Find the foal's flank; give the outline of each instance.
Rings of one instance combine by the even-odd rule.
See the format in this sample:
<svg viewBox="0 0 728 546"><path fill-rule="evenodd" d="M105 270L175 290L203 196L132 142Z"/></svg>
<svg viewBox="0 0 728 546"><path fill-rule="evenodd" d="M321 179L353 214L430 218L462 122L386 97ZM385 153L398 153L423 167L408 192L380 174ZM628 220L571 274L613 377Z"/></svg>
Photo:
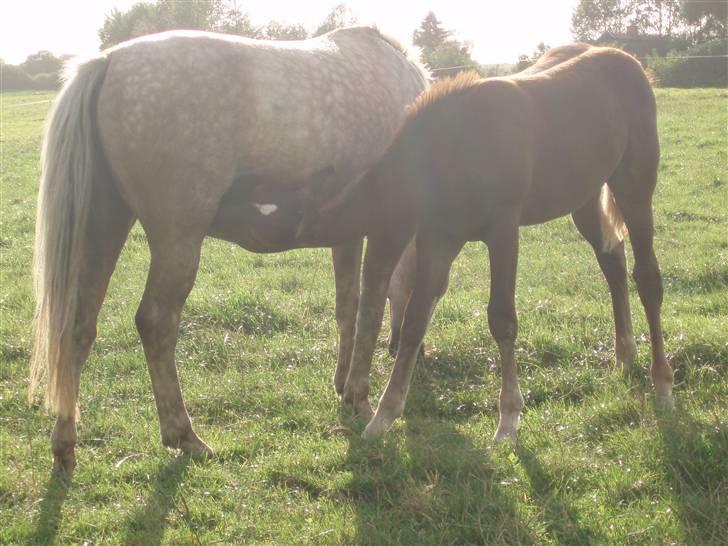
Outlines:
<svg viewBox="0 0 728 546"><path fill-rule="evenodd" d="M332 237L365 234L369 237L363 284L364 293L359 311L352 369L344 389L344 400L356 409L368 406L368 376L372 344L378 330L383 296L379 284L393 267L390 255L401 251L404 242L415 232L417 263L414 290L406 308L395 366L375 414L364 431L366 437L378 437L402 414L417 355L434 307L445 291L451 264L467 241L483 241L489 247L491 288L488 310L489 328L499 348L503 376L495 441L515 441L520 413L524 403L518 384L514 348L517 331L515 292L519 227L571 214L580 232L591 245L611 290L615 324L616 359L628 369L636 353L629 309L623 235L626 225L634 252L634 279L648 319L652 348L652 378L659 401L671 400L673 375L664 353L660 320L662 282L653 249L652 200L659 158L654 95L639 62L619 50L577 44L553 50L528 72L507 78L480 79L472 73L441 81L419 97L387 152L374 168L316 212L308 214L298 232L301 240L327 233Z"/></svg>

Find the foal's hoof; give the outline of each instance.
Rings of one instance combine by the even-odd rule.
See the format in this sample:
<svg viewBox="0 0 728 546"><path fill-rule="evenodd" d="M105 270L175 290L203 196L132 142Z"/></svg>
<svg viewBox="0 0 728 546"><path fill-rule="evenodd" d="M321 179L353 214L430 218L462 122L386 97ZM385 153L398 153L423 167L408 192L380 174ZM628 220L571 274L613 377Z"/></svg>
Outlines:
<svg viewBox="0 0 728 546"><path fill-rule="evenodd" d="M185 455L194 459L205 459L214 455L213 450L204 442L200 439L191 428L183 436L175 439L167 438L163 438L163 445L170 448L180 450Z"/></svg>
<svg viewBox="0 0 728 546"><path fill-rule="evenodd" d="M674 400L671 394L667 396L663 395L656 394L655 399L655 409L659 412L671 412L674 408Z"/></svg>
<svg viewBox="0 0 728 546"><path fill-rule="evenodd" d="M493 442L497 444L505 445L509 445L515 448L517 445L517 431L514 429L503 429L499 428L495 433L493 438Z"/></svg>
<svg viewBox="0 0 728 546"><path fill-rule="evenodd" d="M368 396L356 397L345 393L342 397L342 404L344 408L349 410L354 417L364 420L369 421L374 414L368 399Z"/></svg>
<svg viewBox="0 0 728 546"><path fill-rule="evenodd" d="M205 460L214 456L214 451L204 442L196 437L194 441L186 442L179 447L185 455L197 460Z"/></svg>
<svg viewBox="0 0 728 546"><path fill-rule="evenodd" d="M368 399L363 399L355 402L345 403L345 406L349 408L352 414L355 418L360 419L365 421L369 421L374 414Z"/></svg>
<svg viewBox="0 0 728 546"><path fill-rule="evenodd" d="M375 415L368 424L362 434L362 438L366 440L375 440L381 438L390 427L393 421L380 415Z"/></svg>

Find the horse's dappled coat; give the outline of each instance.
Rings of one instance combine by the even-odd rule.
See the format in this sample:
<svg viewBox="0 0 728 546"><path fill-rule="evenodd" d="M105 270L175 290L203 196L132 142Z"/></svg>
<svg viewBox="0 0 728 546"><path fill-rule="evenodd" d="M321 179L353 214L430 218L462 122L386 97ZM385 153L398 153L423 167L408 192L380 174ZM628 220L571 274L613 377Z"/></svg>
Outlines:
<svg viewBox="0 0 728 546"><path fill-rule="evenodd" d="M174 359L181 309L195 281L203 238L209 235L228 240L255 251L268 252L299 247L294 234L301 215L301 189L323 177L344 184L370 166L387 147L408 106L426 86L425 72L396 44L372 28L358 27L337 30L309 41L275 43L201 32L176 31L140 38L117 46L81 66L58 95L46 133L36 232L35 274L36 296L36 342L31 367L31 391L45 376L48 380L48 406L58 414L51 441L56 463L63 468L73 467L80 372L96 335L96 320L111 275L132 224L138 219L146 233L151 255L150 271L136 320L148 364L159 416L163 443L196 455L210 450L194 433L183 402ZM361 241L353 240L333 249L340 341L336 378L345 377L352 353L354 324L358 299Z"/></svg>

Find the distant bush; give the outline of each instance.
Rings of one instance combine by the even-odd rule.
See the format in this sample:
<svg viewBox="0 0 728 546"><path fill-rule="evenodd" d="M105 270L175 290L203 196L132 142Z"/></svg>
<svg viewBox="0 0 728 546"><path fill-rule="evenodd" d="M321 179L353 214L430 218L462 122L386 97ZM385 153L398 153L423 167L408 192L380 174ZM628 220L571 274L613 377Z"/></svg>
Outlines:
<svg viewBox="0 0 728 546"><path fill-rule="evenodd" d="M39 73L32 77L34 89L41 90L55 90L60 88L60 72L54 72L50 73Z"/></svg>
<svg viewBox="0 0 728 546"><path fill-rule="evenodd" d="M691 47L683 51L670 51L665 58L655 55L648 57L647 62L648 68L652 72L656 84L663 87L728 87L728 59L722 56L728 52L728 42L721 40L711 40Z"/></svg>
<svg viewBox="0 0 728 546"><path fill-rule="evenodd" d="M14 65L2 64L0 66L0 70L2 73L2 91L8 91L29 90L33 89L34 82L32 78L20 68Z"/></svg>
<svg viewBox="0 0 728 546"><path fill-rule="evenodd" d="M18 91L41 90L54 90L60 88L60 74L56 72L50 73L42 73L32 76L28 74L19 66L6 64L1 64L0 69L2 72L2 87L1 91Z"/></svg>

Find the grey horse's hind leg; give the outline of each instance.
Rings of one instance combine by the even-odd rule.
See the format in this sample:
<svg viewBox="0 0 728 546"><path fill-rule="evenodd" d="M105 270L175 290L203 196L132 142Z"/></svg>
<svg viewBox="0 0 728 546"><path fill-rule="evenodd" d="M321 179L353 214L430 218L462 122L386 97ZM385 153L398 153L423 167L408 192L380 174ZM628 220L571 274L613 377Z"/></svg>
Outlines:
<svg viewBox="0 0 728 546"><path fill-rule="evenodd" d="M82 292L79 298L73 330L73 344L71 358L73 359L75 403L78 399L81 369L87 359L96 335L97 318L114 268L129 231L132 221L131 214L112 189L106 185L98 184L93 191L80 274L80 284ZM55 469L63 471L71 471L75 465L75 446L77 438L76 421L75 416L64 416L58 415L51 436L51 443Z"/></svg>
<svg viewBox="0 0 728 546"><path fill-rule="evenodd" d="M194 283L199 263L202 235L181 235L156 237L148 232L151 255L151 263L144 295L136 315L136 324L141 337L147 361L159 416L162 441L165 446L179 449L192 456L211 454L211 449L195 434L185 407L175 364L175 351L182 307Z"/></svg>
<svg viewBox="0 0 728 546"><path fill-rule="evenodd" d="M354 344L355 328L359 299L361 270L362 240L332 248L332 253L335 277L336 291L336 318L339 336L337 363L334 378L334 384L337 394L342 395L350 367Z"/></svg>

